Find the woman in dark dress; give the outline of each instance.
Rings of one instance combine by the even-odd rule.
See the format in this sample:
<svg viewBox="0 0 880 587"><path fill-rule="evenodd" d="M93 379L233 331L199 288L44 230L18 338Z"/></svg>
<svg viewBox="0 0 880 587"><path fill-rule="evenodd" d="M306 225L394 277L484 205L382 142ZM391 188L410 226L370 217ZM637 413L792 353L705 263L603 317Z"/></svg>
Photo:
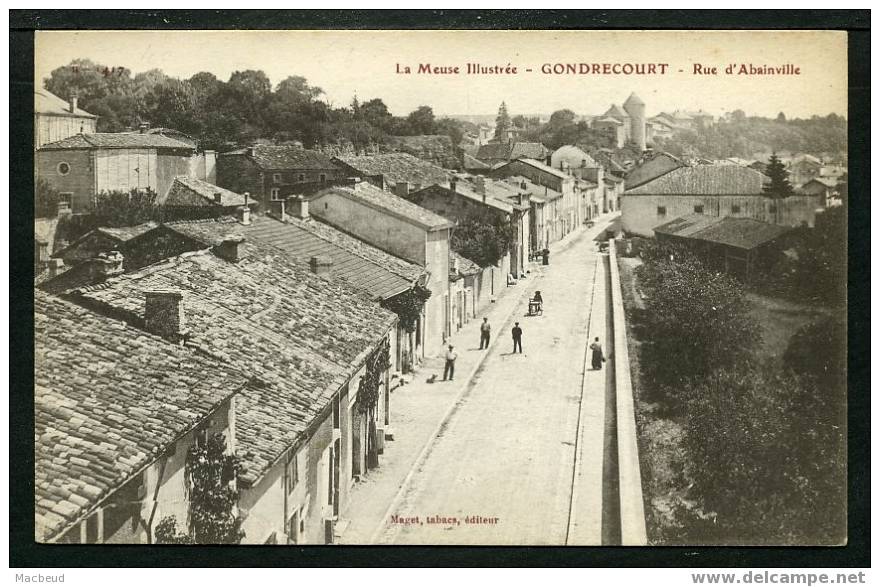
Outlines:
<svg viewBox="0 0 880 587"><path fill-rule="evenodd" d="M602 363L605 359L603 353L602 347L597 336L594 341L590 346L592 353L592 370L601 370Z"/></svg>

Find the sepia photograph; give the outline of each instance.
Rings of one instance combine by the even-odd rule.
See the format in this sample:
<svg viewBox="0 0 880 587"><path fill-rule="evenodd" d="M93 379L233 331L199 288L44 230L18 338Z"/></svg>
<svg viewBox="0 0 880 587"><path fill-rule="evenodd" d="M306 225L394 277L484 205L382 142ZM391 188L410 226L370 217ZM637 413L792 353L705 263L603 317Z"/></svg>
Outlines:
<svg viewBox="0 0 880 587"><path fill-rule="evenodd" d="M846 546L847 528L848 39L843 30L37 30L34 35L33 541L57 545L708 546Z"/></svg>

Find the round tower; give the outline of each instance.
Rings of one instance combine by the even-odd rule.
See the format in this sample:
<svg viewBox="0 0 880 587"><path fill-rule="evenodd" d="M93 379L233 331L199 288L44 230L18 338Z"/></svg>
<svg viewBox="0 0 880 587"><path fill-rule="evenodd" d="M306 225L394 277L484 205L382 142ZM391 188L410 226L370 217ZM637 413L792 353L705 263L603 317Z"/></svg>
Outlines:
<svg viewBox="0 0 880 587"><path fill-rule="evenodd" d="M631 133L630 137L632 141L639 149L643 153L646 149L646 134L645 103L633 92L622 106L631 119Z"/></svg>

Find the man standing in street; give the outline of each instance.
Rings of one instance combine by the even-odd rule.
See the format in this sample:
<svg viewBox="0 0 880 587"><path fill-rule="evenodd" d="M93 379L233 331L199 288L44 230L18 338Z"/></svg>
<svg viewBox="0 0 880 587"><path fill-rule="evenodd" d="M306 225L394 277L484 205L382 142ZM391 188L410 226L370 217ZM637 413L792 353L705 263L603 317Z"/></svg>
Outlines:
<svg viewBox="0 0 880 587"><path fill-rule="evenodd" d="M449 345L445 357L446 360L445 363L443 381L449 380L452 381L454 377L454 370L455 362L457 355L454 351L453 345Z"/></svg>
<svg viewBox="0 0 880 587"><path fill-rule="evenodd" d="M480 327L480 350L488 349L490 341L491 331L491 327L488 322L488 318L484 316L484 320Z"/></svg>
<svg viewBox="0 0 880 587"><path fill-rule="evenodd" d="M516 353L518 348L520 353L522 353L522 345L521 340L522 334L522 330L519 325L519 322L516 322L512 330L513 344L514 344L513 353Z"/></svg>

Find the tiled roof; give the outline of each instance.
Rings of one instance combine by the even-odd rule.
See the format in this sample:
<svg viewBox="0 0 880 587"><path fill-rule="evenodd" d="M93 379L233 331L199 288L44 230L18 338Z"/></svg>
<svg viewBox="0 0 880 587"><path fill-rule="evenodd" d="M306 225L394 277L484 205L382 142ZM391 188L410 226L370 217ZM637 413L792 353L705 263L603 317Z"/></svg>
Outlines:
<svg viewBox="0 0 880 587"><path fill-rule="evenodd" d="M56 142L43 145L40 150L98 149L135 148L179 149L181 150L194 151L194 146L160 134L134 133L123 132L125 133L104 133L78 134Z"/></svg>
<svg viewBox="0 0 880 587"><path fill-rule="evenodd" d="M38 114L57 115L95 119L98 117L77 107L72 114L69 109L70 103L45 89L34 89L34 113Z"/></svg>
<svg viewBox="0 0 880 587"><path fill-rule="evenodd" d="M479 169L486 170L490 169L490 166L469 154L465 153L463 157L463 167L466 169Z"/></svg>
<svg viewBox="0 0 880 587"><path fill-rule="evenodd" d="M355 287L368 293L375 299L386 299L407 290L424 272L423 268L394 256L314 219L307 221L291 218L286 223L268 217L253 215L250 224L246 226L227 218L215 220L169 222L165 226L209 246L216 244L234 233L275 248L306 264L312 256L329 256L333 262L331 273L346 280Z"/></svg>
<svg viewBox="0 0 880 587"><path fill-rule="evenodd" d="M381 210L430 230L443 229L451 227L452 223L446 219L401 197L376 187L364 181L357 184L353 187L341 187L329 188L327 191L364 203L374 208Z"/></svg>
<svg viewBox="0 0 880 587"><path fill-rule="evenodd" d="M631 105L645 105L645 103L633 92L627 99L624 103L624 106Z"/></svg>
<svg viewBox="0 0 880 587"><path fill-rule="evenodd" d="M513 207L511 202L506 199L517 192L508 190L502 182L494 181L487 179L483 183L486 193L486 198L484 199L483 194L479 192L477 186L465 180L457 180L455 186L455 193L473 201L487 206L508 214L513 213ZM449 188L441 186L432 186L432 188L440 187L447 191L453 191Z"/></svg>
<svg viewBox="0 0 880 587"><path fill-rule="evenodd" d="M242 481L253 485L286 450L304 439L303 433L327 405L334 394L347 382L396 321L396 316L374 303L369 296L344 281L317 275L276 248L251 239L238 246L241 258L237 263L228 262L207 251L187 253L84 289L78 293L86 299L142 319L145 291L157 289L183 292L191 343L261 382L261 386L250 386L237 401L237 438L246 469Z"/></svg>
<svg viewBox="0 0 880 587"><path fill-rule="evenodd" d="M551 158L556 166L556 161L563 160L568 161L571 167L577 167L596 168L600 165L587 153L578 147L573 145L565 145L554 151Z"/></svg>
<svg viewBox="0 0 880 587"><path fill-rule="evenodd" d="M595 122L601 123L608 124L622 125L623 123L619 120L615 118L609 117L604 117Z"/></svg>
<svg viewBox="0 0 880 587"><path fill-rule="evenodd" d="M612 104L610 108L603 114L603 117L612 117L621 120L624 118L629 118L629 116L620 106L616 104Z"/></svg>
<svg viewBox="0 0 880 587"><path fill-rule="evenodd" d="M490 143L480 146L476 158L484 161L489 160L511 160L525 157L532 158L542 159L547 156L548 151L543 144L534 142L507 142L503 143Z"/></svg>
<svg viewBox="0 0 880 587"><path fill-rule="evenodd" d="M519 161L531 166L544 172L555 176L564 179L571 177L560 170L555 169L539 161L533 159L525 158L520 158Z"/></svg>
<svg viewBox="0 0 880 587"><path fill-rule="evenodd" d="M463 277L480 274L482 270L478 264L455 252L450 250L449 255L449 265L450 279L454 281ZM458 263L458 272L455 271L455 266L456 260Z"/></svg>
<svg viewBox="0 0 880 587"><path fill-rule="evenodd" d="M118 240L124 242L143 234L159 225L157 222L150 221L139 225L119 227L100 227L95 230Z"/></svg>
<svg viewBox="0 0 880 587"><path fill-rule="evenodd" d="M202 180L186 176L177 176L165 197L161 199L160 204L173 207L178 206L186 207L201 206L212 206L231 207L244 206L246 202L244 195L220 187ZM215 199L215 194L220 194L220 199L219 205ZM255 203L251 199L248 203Z"/></svg>
<svg viewBox="0 0 880 587"><path fill-rule="evenodd" d="M542 203L555 200L562 197L562 193L545 186L541 186L522 176L517 175L505 178L506 182L516 185L520 189L522 189L529 194L530 200Z"/></svg>
<svg viewBox="0 0 880 587"><path fill-rule="evenodd" d="M748 218L727 217L723 218L695 214L675 219L653 229L655 233L670 235L690 239L726 245L741 249L750 250L769 242L793 229L789 227L771 224Z"/></svg>
<svg viewBox="0 0 880 587"><path fill-rule="evenodd" d="M157 458L179 436L193 429L247 382L244 375L191 349L182 347L60 299L35 290L34 308L35 344L35 531L37 541L51 541L95 509L99 502Z"/></svg>
<svg viewBox="0 0 880 587"><path fill-rule="evenodd" d="M292 145L256 145L252 147L221 154L221 156L232 155L248 155L258 167L268 170L306 169L311 170L336 170L337 166L332 161L331 157L319 152Z"/></svg>
<svg viewBox="0 0 880 587"><path fill-rule="evenodd" d="M450 175L449 171L406 153L388 153L384 154L359 156L342 156L337 158L366 177L383 176L386 183L392 185L399 183L421 184L422 186L447 182Z"/></svg>
<svg viewBox="0 0 880 587"><path fill-rule="evenodd" d="M769 180L766 176L750 168L746 168L736 165L705 165L692 167L681 167L627 191L627 195L740 195L763 194L763 184Z"/></svg>

